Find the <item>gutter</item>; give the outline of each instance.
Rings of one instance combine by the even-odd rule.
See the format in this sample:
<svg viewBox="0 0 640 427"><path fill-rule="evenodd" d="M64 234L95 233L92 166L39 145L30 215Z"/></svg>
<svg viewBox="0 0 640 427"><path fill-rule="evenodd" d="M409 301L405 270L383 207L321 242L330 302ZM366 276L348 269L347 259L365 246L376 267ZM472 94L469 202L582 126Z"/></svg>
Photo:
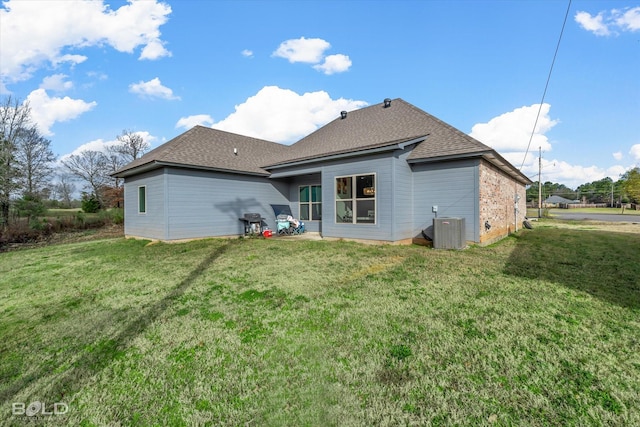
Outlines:
<svg viewBox="0 0 640 427"><path fill-rule="evenodd" d="M264 177L271 175L267 172L264 173L218 168L194 165L188 165L177 163L158 161L154 161L131 169L111 174L112 177L125 178L129 176L136 175L145 172L163 167L172 167L182 169L201 170L246 175Z"/></svg>

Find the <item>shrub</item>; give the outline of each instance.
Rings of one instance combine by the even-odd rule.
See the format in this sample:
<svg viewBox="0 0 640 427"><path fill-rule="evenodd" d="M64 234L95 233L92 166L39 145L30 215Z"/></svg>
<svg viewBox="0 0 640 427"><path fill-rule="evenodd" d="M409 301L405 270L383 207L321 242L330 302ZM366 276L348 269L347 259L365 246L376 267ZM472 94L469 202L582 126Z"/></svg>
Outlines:
<svg viewBox="0 0 640 427"><path fill-rule="evenodd" d="M34 195L26 193L21 199L16 201L15 207L20 217L26 217L31 218L41 216L46 213L46 208L42 200L38 197Z"/></svg>
<svg viewBox="0 0 640 427"><path fill-rule="evenodd" d="M86 213L96 213L101 209L100 203L96 196L92 194L83 193L81 203L82 211Z"/></svg>

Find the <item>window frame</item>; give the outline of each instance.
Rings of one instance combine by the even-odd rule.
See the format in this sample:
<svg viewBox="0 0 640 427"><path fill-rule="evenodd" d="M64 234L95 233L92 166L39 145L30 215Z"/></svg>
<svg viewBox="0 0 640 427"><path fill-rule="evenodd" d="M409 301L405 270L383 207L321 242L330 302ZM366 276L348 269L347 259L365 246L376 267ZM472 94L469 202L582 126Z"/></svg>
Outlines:
<svg viewBox="0 0 640 427"><path fill-rule="evenodd" d="M377 192L377 175L374 171L369 173L363 173L348 175L334 176L334 205L335 213L334 218L335 224L360 225L378 225ZM373 195L369 197L357 197L357 178L366 176L373 176ZM363 202L373 202L373 222L358 221L358 204ZM337 208L337 204L340 202L351 202L351 222L342 221L338 221ZM338 198L338 181L346 179L350 180L350 187L351 191L350 198Z"/></svg>
<svg viewBox="0 0 640 427"><path fill-rule="evenodd" d="M138 197L137 210L139 215L146 215L147 213L147 186L145 185L140 185L142 186L138 186L137 199ZM141 199L141 191L143 191L143 199ZM141 202L142 200L143 204L142 206Z"/></svg>
<svg viewBox="0 0 640 427"><path fill-rule="evenodd" d="M298 185L298 197L299 209L298 211L300 219L304 221L312 221L317 222L322 221L322 196L320 202L313 202L313 187L318 187L320 190L320 195L322 195L322 185L320 184L307 184L303 185ZM300 199L300 195L303 188L308 188L309 194L309 201L303 203ZM301 214L303 205L308 205L309 219L303 219ZM313 209L313 205L320 205L320 218L314 218L313 215L314 211Z"/></svg>

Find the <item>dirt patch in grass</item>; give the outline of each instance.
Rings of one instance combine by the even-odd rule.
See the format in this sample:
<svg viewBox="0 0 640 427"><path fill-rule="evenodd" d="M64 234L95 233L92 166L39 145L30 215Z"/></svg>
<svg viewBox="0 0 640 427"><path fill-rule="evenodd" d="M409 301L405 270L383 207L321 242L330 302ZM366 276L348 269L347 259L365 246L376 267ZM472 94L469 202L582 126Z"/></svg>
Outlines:
<svg viewBox="0 0 640 427"><path fill-rule="evenodd" d="M538 221L532 221L531 223L534 228L538 227L546 227L567 228L577 230L594 230L621 233L629 233L640 234L640 222L610 222L586 220L570 220L548 219L543 219Z"/></svg>

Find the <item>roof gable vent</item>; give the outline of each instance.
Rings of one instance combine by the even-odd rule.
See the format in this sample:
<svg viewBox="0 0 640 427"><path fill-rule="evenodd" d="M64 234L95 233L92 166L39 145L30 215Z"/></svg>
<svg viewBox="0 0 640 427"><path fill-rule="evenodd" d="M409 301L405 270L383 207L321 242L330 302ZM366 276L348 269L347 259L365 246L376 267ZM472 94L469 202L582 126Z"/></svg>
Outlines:
<svg viewBox="0 0 640 427"><path fill-rule="evenodd" d="M385 100L384 98L384 108L387 108L391 106L391 100L390 98L386 98Z"/></svg>
<svg viewBox="0 0 640 427"><path fill-rule="evenodd" d="M341 119L346 119L347 115L347 111L341 111Z"/></svg>

